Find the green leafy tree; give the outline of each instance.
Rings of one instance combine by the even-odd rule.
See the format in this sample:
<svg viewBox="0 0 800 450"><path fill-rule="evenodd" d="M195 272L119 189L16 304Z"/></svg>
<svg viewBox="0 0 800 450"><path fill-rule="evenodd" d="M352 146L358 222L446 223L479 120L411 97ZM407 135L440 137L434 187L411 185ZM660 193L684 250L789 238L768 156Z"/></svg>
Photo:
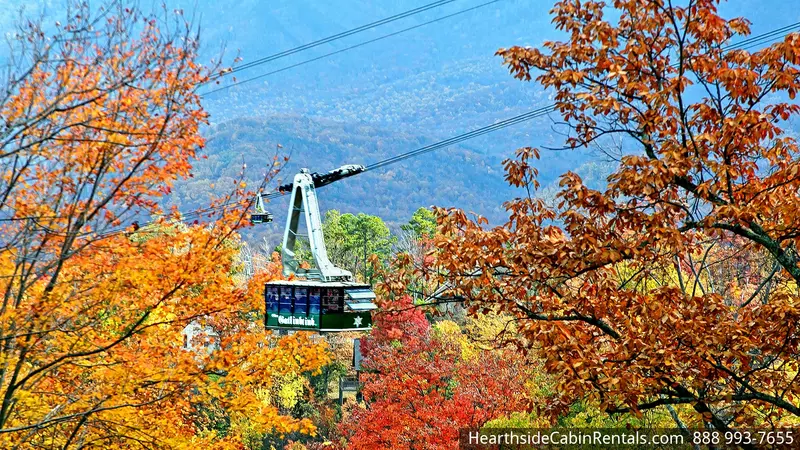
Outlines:
<svg viewBox="0 0 800 450"><path fill-rule="evenodd" d="M414 212L411 219L407 224L401 225L402 232L407 233L419 240L420 239L433 237L436 232L437 223L434 213L428 208L421 207L416 211Z"/></svg>
<svg viewBox="0 0 800 450"><path fill-rule="evenodd" d="M396 239L380 217L361 213L357 215L349 214L342 214L336 210L330 210L325 215L323 226L326 244L331 261L338 266L360 275L366 280L372 279L372 267L366 262L371 255L377 255L380 261L386 260L389 256Z"/></svg>

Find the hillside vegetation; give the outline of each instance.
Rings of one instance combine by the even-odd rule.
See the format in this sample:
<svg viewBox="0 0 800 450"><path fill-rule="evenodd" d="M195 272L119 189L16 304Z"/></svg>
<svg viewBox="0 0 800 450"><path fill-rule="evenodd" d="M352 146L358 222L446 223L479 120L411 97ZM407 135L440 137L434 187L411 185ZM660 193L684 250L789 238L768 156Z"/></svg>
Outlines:
<svg viewBox="0 0 800 450"><path fill-rule="evenodd" d="M237 119L214 126L210 131L208 144L204 152L205 159L198 160L193 169L193 178L176 182L172 195L166 199L167 206L176 206L182 211L194 210L208 203L210 196L228 193L242 172L251 186L258 186L279 143L289 160L279 177L269 188L290 181L300 168L322 172L347 164L369 164L432 143L431 139L405 132L391 132L372 125L310 119L305 117L284 115L261 119ZM327 186L318 191L322 212L333 209L348 213L362 212L383 218L394 231L419 208L434 205L459 207L485 216L495 224L505 220L506 214L502 206L503 199L524 193L517 192L504 181L502 160L506 155L468 144L440 150ZM576 166L589 183L602 182L612 167L607 164L592 162L582 163L588 152L559 151L543 154L543 184L554 184L554 175ZM274 224L249 229L246 233L249 239L259 240L267 236L274 245L282 234L288 201L284 198L274 199L267 207L275 216ZM501 137L485 137L480 139L499 148L502 143ZM549 195L552 190L545 187L541 194Z"/></svg>

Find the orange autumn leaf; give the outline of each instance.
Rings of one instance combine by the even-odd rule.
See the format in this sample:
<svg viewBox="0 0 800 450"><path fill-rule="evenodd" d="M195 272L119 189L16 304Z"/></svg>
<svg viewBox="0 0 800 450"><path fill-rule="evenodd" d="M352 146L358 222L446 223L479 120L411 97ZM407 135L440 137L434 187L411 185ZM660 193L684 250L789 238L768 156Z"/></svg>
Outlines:
<svg viewBox="0 0 800 450"><path fill-rule="evenodd" d="M189 176L191 165L204 141L199 129L208 120L195 89L215 70L197 63L197 32L181 18L171 24L111 1L106 10L92 9L83 2L75 2L67 20L50 37L42 24L30 22L20 27L17 54L0 105L3 124L0 159L3 163L0 233L0 285L3 295L0 318L0 448L242 448L243 437L232 430L226 437L216 432L208 416L215 414L232 422L247 420L254 431L315 433L311 421L289 417L258 394L286 373L315 373L330 360L325 345L301 334L280 338L264 332L261 295L264 281L280 276L280 263L273 261L248 284L236 281L240 271L238 230L249 198L241 185L226 199L210 205L214 215L197 212L185 224L176 212L163 213L157 204L177 179Z"/></svg>
<svg viewBox="0 0 800 450"><path fill-rule="evenodd" d="M695 412L694 423L708 422L716 428L800 423L798 348L800 261L796 250L800 244L800 150L788 124L800 114L800 106L790 101L800 87L800 33L789 33L774 44L748 49L732 45L750 32L747 19L720 17L716 0L694 0L687 5L641 0L597 1L562 0L552 10L562 40L546 42L539 48L513 47L497 51L514 77L537 82L552 92L559 121L571 128L564 146L575 149L613 144L617 166L602 189L590 189L575 172L562 175L554 204L532 196L507 201L508 223L489 229L457 210L438 210L441 228L434 245L439 282L453 285L453 294L465 298L471 313L501 309L519 319L521 345L536 349L558 381L559 399L547 405L553 418L563 414L576 400L595 399L610 413L639 412L671 405L685 405ZM535 191L538 187L532 152L524 148L505 164L508 183Z"/></svg>

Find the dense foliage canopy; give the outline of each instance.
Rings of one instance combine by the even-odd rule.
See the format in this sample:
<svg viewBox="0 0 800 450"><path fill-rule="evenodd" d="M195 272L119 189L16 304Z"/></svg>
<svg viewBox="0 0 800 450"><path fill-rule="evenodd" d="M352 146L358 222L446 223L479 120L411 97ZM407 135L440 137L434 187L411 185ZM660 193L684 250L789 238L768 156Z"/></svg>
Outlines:
<svg viewBox="0 0 800 450"><path fill-rule="evenodd" d="M323 225L330 259L373 285L378 296L373 329L365 335L272 334L264 331L264 283L283 277L279 254L266 241L255 247L243 228L253 192L311 161L325 170L361 157L380 158L430 142L408 126L390 130L376 125L408 120L413 111L351 101L328 109L337 121L286 116L228 121L207 129L214 147L208 152L202 128L210 123L198 92L221 67L199 64L199 33L178 10L150 16L111 0L100 9L73 2L61 23L24 22L16 32L0 99L0 412L0 448L353 448L456 448L459 429L493 426L708 426L721 430L751 427L773 428L800 423L800 253L800 148L790 129L800 113L800 33L791 33L760 50L735 43L751 32L748 19L723 17L718 0L688 0L679 6L663 0L560 0L552 10L559 38L536 48L515 46L497 51L514 78L536 82L552 94L566 151L593 148L613 162L583 165L552 184L552 172L584 159L550 158L548 176L540 176L539 148L524 147L504 163L508 187L483 183L496 171L494 151L474 150L420 159L417 167L394 167L326 188L332 200ZM480 86L467 85L464 96L420 86L428 103L447 96L450 116L430 114L422 120L447 128L453 116L471 124L488 106L464 100ZM502 211L508 221L496 227L459 209L419 207L437 202L484 206L496 224ZM344 375L358 377L360 394L337 403L332 386ZM371 126L347 122L364 107L375 113ZM355 336L361 336L361 374L353 366ZM473 69L467 64L441 72L445 81ZM284 167L278 152L303 150ZM513 100L541 99L543 89ZM532 127L529 137L551 142Z"/></svg>
<svg viewBox="0 0 800 450"><path fill-rule="evenodd" d="M216 432L203 417L207 408L216 408L227 421L247 420L256 430L313 433L312 422L283 415L275 405L261 400L257 393L288 373L316 372L329 361L324 345L298 335L279 340L268 337L257 324L262 310L261 285L280 274L279 263L266 268L248 285L236 283L238 240L235 230L242 224L243 185L216 203L214 220L207 221L198 213L190 226L159 210L158 203L176 179L188 176L197 150L205 143L198 130L207 118L195 90L211 70L196 63L197 35L181 16L157 18L111 2L101 11L77 2L51 37L41 23L27 22L19 31L14 65L10 67L0 102L0 164L3 170L0 185L0 293L0 448L149 447L195 448L200 445L237 446L241 436ZM156 213L156 222L145 227L129 221ZM187 337L188 324L201 331Z"/></svg>
<svg viewBox="0 0 800 450"><path fill-rule="evenodd" d="M800 148L786 128L800 111L794 99L800 86L800 34L793 33L759 51L729 46L750 31L747 19L719 17L716 0L693 0L681 6L658 0L617 0L609 5L593 1L566 0L556 3L554 22L565 36L538 49L517 47L499 50L514 77L536 81L553 90L559 114L570 128L567 147L599 145L620 162L602 190L588 188L574 172L563 175L557 205L550 206L530 195L508 201L509 222L489 230L457 211L445 212L439 264L474 311L496 307L519 318L519 331L546 361L547 370L559 374L560 401L552 404L552 414L561 414L577 399L590 398L608 412L638 412L667 405L687 404L717 429L725 430L740 425L776 425L800 421L798 370L798 286L800 271L797 254L800 198ZM506 165L508 182L532 192L537 188L536 149L523 148Z"/></svg>

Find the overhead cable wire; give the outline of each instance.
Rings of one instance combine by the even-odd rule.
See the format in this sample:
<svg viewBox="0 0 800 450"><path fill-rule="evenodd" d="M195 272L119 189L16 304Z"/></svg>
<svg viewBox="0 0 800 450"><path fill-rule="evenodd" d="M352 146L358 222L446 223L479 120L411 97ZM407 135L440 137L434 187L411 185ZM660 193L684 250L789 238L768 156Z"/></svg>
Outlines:
<svg viewBox="0 0 800 450"><path fill-rule="evenodd" d="M213 76L209 82L224 76L266 63L335 41L350 36L390 23L457 1L455 0L439 0L410 10L409 10L342 32L320 39L289 49L239 65L226 72Z"/></svg>
<svg viewBox="0 0 800 450"><path fill-rule="evenodd" d="M551 105L531 111L497 122L491 125L485 126L457 136L404 153L377 162L370 165L366 166L366 171L374 170L380 168L426 153L449 146L506 128L548 114L556 109L556 105Z"/></svg>
<svg viewBox="0 0 800 450"><path fill-rule="evenodd" d="M548 106L535 109L530 111L435 143L376 162L367 166L365 171L375 170L398 162L443 148L537 118L555 111L557 105L553 104ZM789 34L792 30L800 29L800 21L792 24L755 36L732 45L725 48L726 51L751 48L758 45L776 40ZM205 214L209 214L241 202L237 200L190 212L183 216L177 221L184 222L193 217L200 217ZM482 7L502 0L494 0L489 2L403 30L390 34L394 35ZM102 232L99 236L104 237L125 232L127 228ZM262 199L270 199L282 196L284 192L277 191L262 195ZM168 215L164 214L158 219L139 225L143 227L157 223ZM32 217L20 217L16 218L0 219L2 221L36 219ZM352 48L391 36L386 35L350 48ZM332 54L339 53L348 49L343 49ZM329 54L315 59L319 59L331 55ZM310 60L301 64L311 62ZM209 91L208 94L216 91Z"/></svg>
<svg viewBox="0 0 800 450"><path fill-rule="evenodd" d="M328 53L281 68L223 86L201 93L200 96L203 97L266 77L308 64L342 53L408 32L420 28L463 14L467 13L492 4L499 2L503 0L493 0L453 13L428 21L390 33Z"/></svg>
<svg viewBox="0 0 800 450"><path fill-rule="evenodd" d="M724 51L745 49L744 47L759 41L777 36L784 37L793 31L800 30L800 22L796 22L777 29L776 29L754 36L748 38L730 45L723 48Z"/></svg>
<svg viewBox="0 0 800 450"><path fill-rule="evenodd" d="M367 166L365 171L374 170L383 167L426 153L449 146L487 134L539 117L543 116L555 110L555 105L551 105L546 107L540 108L482 127L473 130L417 149L394 156ZM262 195L262 199L267 200L279 197L285 194L280 191L276 191ZM233 201L208 208L205 211L209 212L215 209L219 209L241 202L239 201ZM123 229L119 229L100 234L100 237L104 237L125 232L127 228ZM157 223L158 219L139 225L143 227ZM177 220L184 223L187 218L181 218Z"/></svg>
<svg viewBox="0 0 800 450"><path fill-rule="evenodd" d="M427 11L446 4L455 2L457 0L440 0L435 2L392 16L322 39L312 42L239 66L226 74L238 71L274 60L370 29ZM467 13L503 0L493 0L428 21L351 46L264 74L213 90L202 93L201 97L264 77L310 63L407 32L463 14ZM207 212L220 209L237 202L229 202L201 210L189 212L183 218L188 219L192 216L200 216ZM32 220L36 217L21 217L12 219L0 219L0 221L23 220ZM141 226L155 223L159 220L153 220ZM160 214L159 218L168 216L166 214ZM272 194L263 198L273 198ZM112 234L119 231L108 232ZM282 195L278 191L277 196Z"/></svg>

